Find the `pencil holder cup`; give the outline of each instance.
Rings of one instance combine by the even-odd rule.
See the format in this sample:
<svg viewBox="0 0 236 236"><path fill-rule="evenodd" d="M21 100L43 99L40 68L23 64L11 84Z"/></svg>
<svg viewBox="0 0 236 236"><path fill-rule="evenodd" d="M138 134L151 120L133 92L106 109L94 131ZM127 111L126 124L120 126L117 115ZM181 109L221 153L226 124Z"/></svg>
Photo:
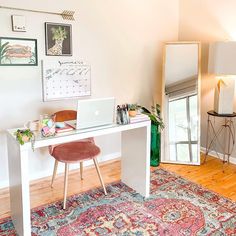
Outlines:
<svg viewBox="0 0 236 236"><path fill-rule="evenodd" d="M42 114L44 115L40 115L40 127L41 135L44 137L54 136L56 132L55 127L55 115L54 115Z"/></svg>

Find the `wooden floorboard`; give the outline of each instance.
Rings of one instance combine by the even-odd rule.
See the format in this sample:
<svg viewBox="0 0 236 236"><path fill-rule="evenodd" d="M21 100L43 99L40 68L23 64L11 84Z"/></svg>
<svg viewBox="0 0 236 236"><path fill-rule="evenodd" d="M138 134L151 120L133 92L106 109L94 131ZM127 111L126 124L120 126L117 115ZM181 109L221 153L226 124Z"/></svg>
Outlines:
<svg viewBox="0 0 236 236"><path fill-rule="evenodd" d="M221 161L212 157L208 157L206 163L200 166L175 165L171 164L160 164L161 168L168 170L175 173L218 193L235 201L236 201L236 165L230 164L225 164L223 165ZM50 186L51 178L44 178L36 181L32 181L30 188L31 200L31 206L32 208L59 200L63 199L63 182L64 180L63 175L58 175L55 180L53 189ZM68 196L86 191L93 188L101 186L95 169L92 165L91 167L84 168L84 180L80 180L79 171L71 171L69 177ZM120 160L105 162L104 164L100 165L103 178L105 183L108 184L120 180ZM9 193L8 188L0 190L0 218L6 217L10 215ZM157 168L151 168L152 171Z"/></svg>
<svg viewBox="0 0 236 236"><path fill-rule="evenodd" d="M203 186L224 196L236 201L236 165L225 163L223 164L221 160L209 156L206 161L206 163L199 166L174 165L172 164L161 164L160 166L164 169L178 174L191 181L199 184ZM154 169L156 168L151 168Z"/></svg>
<svg viewBox="0 0 236 236"><path fill-rule="evenodd" d="M31 182L30 190L31 200L31 208L32 208L64 199L63 198L64 175L60 173L55 179L53 188L50 187L51 181L51 177L44 178ZM87 191L93 188L100 187L100 182L94 165L84 168L83 180L80 180L80 174L79 170L74 170L69 172L68 185L68 196L76 194ZM121 180L120 179L120 169L121 169L119 159L114 161L109 161L103 164L100 164L100 167L104 182L107 184ZM9 193L8 188L0 190L0 218L6 217L10 215L10 206Z"/></svg>

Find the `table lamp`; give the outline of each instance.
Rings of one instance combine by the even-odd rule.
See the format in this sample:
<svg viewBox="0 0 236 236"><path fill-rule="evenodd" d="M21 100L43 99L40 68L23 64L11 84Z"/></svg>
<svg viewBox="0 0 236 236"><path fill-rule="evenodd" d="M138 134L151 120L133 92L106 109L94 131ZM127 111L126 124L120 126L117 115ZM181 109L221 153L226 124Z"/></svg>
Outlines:
<svg viewBox="0 0 236 236"><path fill-rule="evenodd" d="M229 41L227 42L217 42L210 44L209 53L208 72L214 74L218 80L217 84L215 88L214 105L214 111L219 114L233 114L234 92L235 88L236 68L236 42Z"/></svg>

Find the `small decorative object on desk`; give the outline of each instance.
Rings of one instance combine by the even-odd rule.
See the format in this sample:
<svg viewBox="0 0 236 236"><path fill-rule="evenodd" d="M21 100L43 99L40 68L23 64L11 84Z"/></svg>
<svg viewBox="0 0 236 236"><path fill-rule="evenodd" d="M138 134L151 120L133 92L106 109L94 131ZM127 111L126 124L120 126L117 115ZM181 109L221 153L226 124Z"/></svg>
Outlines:
<svg viewBox="0 0 236 236"><path fill-rule="evenodd" d="M117 124L123 124L121 125L129 124L130 121L128 111L128 105L126 104L122 104L124 105L118 105L117 108Z"/></svg>
<svg viewBox="0 0 236 236"><path fill-rule="evenodd" d="M13 134L17 137L16 138L20 144L20 145L24 145L24 143L31 141L32 148L34 151L34 145L35 137L33 132L29 129L17 129L17 131Z"/></svg>
<svg viewBox="0 0 236 236"><path fill-rule="evenodd" d="M39 131L39 120L31 120L27 121L24 125L25 130L26 129L30 129L31 131L35 132Z"/></svg>
<svg viewBox="0 0 236 236"><path fill-rule="evenodd" d="M40 127L42 136L45 137L54 136L56 132L55 125L55 115L49 116L51 115L45 114L40 116Z"/></svg>
<svg viewBox="0 0 236 236"><path fill-rule="evenodd" d="M128 104L128 109L130 118L131 117L135 117L137 114L137 104Z"/></svg>

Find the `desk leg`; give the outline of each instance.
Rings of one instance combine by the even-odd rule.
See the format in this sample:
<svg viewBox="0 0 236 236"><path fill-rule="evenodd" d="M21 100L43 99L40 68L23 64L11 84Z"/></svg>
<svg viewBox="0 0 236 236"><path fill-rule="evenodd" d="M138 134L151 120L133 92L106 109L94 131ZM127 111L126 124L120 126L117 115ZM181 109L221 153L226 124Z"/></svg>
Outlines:
<svg viewBox="0 0 236 236"><path fill-rule="evenodd" d="M30 209L29 181L28 170L28 150L23 150L14 139L10 136L8 136L8 152L9 174L9 182L10 196L11 216L16 230L19 236L27 236L31 235Z"/></svg>
<svg viewBox="0 0 236 236"><path fill-rule="evenodd" d="M150 126L135 129L122 132L122 146L121 169L121 179L123 183L124 183L145 197L149 197L150 191Z"/></svg>

